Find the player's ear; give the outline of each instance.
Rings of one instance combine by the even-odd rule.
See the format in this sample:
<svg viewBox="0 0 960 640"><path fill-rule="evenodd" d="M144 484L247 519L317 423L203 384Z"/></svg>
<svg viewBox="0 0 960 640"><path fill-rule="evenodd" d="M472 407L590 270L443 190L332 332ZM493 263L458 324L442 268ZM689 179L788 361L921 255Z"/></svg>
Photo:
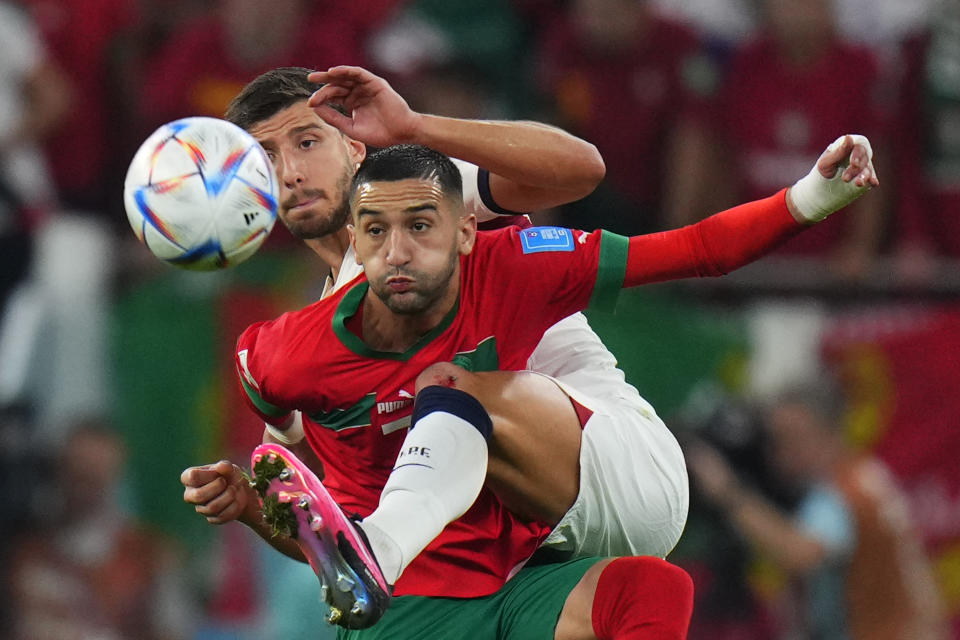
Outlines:
<svg viewBox="0 0 960 640"><path fill-rule="evenodd" d="M366 144L342 134L347 145L348 149L348 153L355 173L356 170L366 157Z"/></svg>
<svg viewBox="0 0 960 640"><path fill-rule="evenodd" d="M354 224L347 224L346 227L349 234L350 244L354 251L354 258L357 265L363 265L356 245L356 230Z"/></svg>
<svg viewBox="0 0 960 640"><path fill-rule="evenodd" d="M467 255L471 253L475 244L477 229L477 220L475 214L466 214L459 217L458 221L457 236L458 251L462 255Z"/></svg>

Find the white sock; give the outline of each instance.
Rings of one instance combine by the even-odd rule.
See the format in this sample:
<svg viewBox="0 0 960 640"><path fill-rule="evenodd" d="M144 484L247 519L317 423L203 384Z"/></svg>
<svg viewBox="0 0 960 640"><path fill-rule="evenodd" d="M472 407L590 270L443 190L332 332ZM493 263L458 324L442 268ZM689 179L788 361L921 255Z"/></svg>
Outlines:
<svg viewBox="0 0 960 640"><path fill-rule="evenodd" d="M467 511L477 498L485 480L488 456L486 438L471 422L446 411L434 411L421 417L407 434L394 468L383 490L378 507L361 524L388 583L394 584L406 566L451 522Z"/></svg>

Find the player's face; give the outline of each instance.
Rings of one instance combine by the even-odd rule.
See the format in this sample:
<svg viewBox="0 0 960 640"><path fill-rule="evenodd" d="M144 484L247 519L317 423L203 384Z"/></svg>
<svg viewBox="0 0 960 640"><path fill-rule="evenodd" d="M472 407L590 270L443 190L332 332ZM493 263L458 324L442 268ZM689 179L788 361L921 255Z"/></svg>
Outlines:
<svg viewBox="0 0 960 640"><path fill-rule="evenodd" d="M459 257L472 251L477 222L473 215L463 215L462 201L445 194L436 179L407 179L398 181L380 181L364 183L358 187L352 206L351 240L359 263L363 265L371 290L392 312L402 315L425 314L452 303L459 290Z"/></svg>
<svg viewBox="0 0 960 640"><path fill-rule="evenodd" d="M322 120L303 100L252 126L250 132L265 149L275 168L280 187L279 217L293 235L301 239L322 237L338 231L345 225L349 216L347 193L352 176L365 153L364 145L345 136Z"/></svg>

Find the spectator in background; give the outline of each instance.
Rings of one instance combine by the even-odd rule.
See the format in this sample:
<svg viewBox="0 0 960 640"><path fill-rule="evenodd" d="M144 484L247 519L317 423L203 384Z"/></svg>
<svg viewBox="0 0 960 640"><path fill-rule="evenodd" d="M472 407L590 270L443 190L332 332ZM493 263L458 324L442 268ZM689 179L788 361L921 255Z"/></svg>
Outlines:
<svg viewBox="0 0 960 640"><path fill-rule="evenodd" d="M483 111L482 118L509 117L518 112L524 116L531 116L531 98L535 93L526 81L529 61L523 22L512 0L487 0L483 2L451 2L447 0L395 0L396 10L369 40L370 63L391 81L407 99L422 105L432 102L429 92L435 88L443 93L438 102L450 104L461 113L465 111ZM474 91L467 87L471 79L482 87ZM471 108L465 102L476 97L479 103ZM451 114L447 111L428 109L424 112Z"/></svg>
<svg viewBox="0 0 960 640"><path fill-rule="evenodd" d="M831 139L839 132L857 129L879 145L882 120L876 94L878 77L875 61L870 51L847 44L836 37L832 0L762 0L764 27L757 37L741 45L731 59L714 124L729 162L711 161L699 166L688 165L685 170L698 176L691 182L701 188L692 208L677 211L676 225L698 219L719 205L709 198L718 185L728 185L730 202L752 199L763 194L809 164L819 154L818 140ZM862 278L872 266L879 248L882 229L882 207L877 194L871 194L854 205L847 216L835 219L786 243L780 254L830 258L833 271L843 278ZM837 72L841 66L859 69L855 74ZM853 114L866 116L851 123ZM720 173L722 181L708 179Z"/></svg>
<svg viewBox="0 0 960 640"><path fill-rule="evenodd" d="M13 640L61 640L65 638L109 638L113 640L179 640L189 638L194 621L188 597L180 585L176 555L168 543L122 512L116 494L123 473L125 450L120 437L100 421L80 422L65 442L58 461L55 500L45 499L43 519L15 546L9 591L14 615Z"/></svg>
<svg viewBox="0 0 960 640"><path fill-rule="evenodd" d="M704 165L703 125L706 108L718 84L718 69L704 52L697 36L688 26L661 17L647 0L573 0L566 11L557 12L553 24L545 28L539 54L542 63L541 78L544 91L556 105L559 124L597 145L608 167L606 183L578 206L567 206L563 225L590 230L600 227L628 235L664 229L673 226L659 212L686 206L679 202L693 191L685 165ZM667 175L675 177L666 193L661 187ZM820 139L835 139L834 133Z"/></svg>
<svg viewBox="0 0 960 640"><path fill-rule="evenodd" d="M362 32L352 12L342 12L330 3L312 3L305 0L276 0L272 2L257 0L219 0L213 10L175 33L154 58L145 63L142 112L145 119L143 135L165 122L181 117L202 115L221 117L231 98L239 92L249 78L275 67L306 64L318 69L339 64L364 64Z"/></svg>
<svg viewBox="0 0 960 640"><path fill-rule="evenodd" d="M899 147L896 154L901 160L897 168L899 213L895 247L902 276L915 281L935 276L935 261L939 258L960 259L960 2L944 2L927 30L908 40L904 47L905 73L894 138Z"/></svg>
<svg viewBox="0 0 960 640"><path fill-rule="evenodd" d="M46 137L63 120L68 103L68 94L62 76L47 55L34 24L29 17L17 7L7 2L0 2L0 46L4 53L0 58L0 328L6 300L26 274L30 260L31 232L43 216L56 202L56 193L40 146Z"/></svg>
<svg viewBox="0 0 960 640"><path fill-rule="evenodd" d="M120 53L129 58L128 53L117 50L121 40L136 22L137 0L26 0L22 3L30 11L53 58L65 74L70 91L70 108L52 131L46 148L63 209L106 217L107 213L120 211L111 201L119 201L116 189L122 179L119 158L127 148L124 114L117 110L122 97L115 86L114 60ZM112 178L111 173L121 173L120 178Z"/></svg>
<svg viewBox="0 0 960 640"><path fill-rule="evenodd" d="M821 381L791 386L776 397L765 410L765 427L770 438L772 464L780 476L805 492L791 513L784 512L741 482L733 470L715 450L702 443L687 448L688 465L700 494L722 511L732 527L787 574L801 595L796 605L797 620L783 620L786 632L813 640L921 640L946 638L938 594L923 549L910 526L906 503L889 471L878 459L853 453L845 444L840 429L843 410L834 390Z"/></svg>

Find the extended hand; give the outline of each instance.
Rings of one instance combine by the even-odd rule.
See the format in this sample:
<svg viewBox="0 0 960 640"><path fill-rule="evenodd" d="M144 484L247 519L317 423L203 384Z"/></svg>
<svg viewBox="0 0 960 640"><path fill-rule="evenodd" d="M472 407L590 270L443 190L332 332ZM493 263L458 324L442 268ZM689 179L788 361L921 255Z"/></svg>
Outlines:
<svg viewBox="0 0 960 640"><path fill-rule="evenodd" d="M350 66L337 66L325 71L312 73L307 78L312 82L325 84L309 99L309 104L324 121L354 139L376 147L383 147L413 141L417 129L420 115L409 108L405 100L382 78L360 67ZM345 115L334 108L332 104L340 105L351 115Z"/></svg>
<svg viewBox="0 0 960 640"><path fill-rule="evenodd" d="M788 193L788 204L792 204L791 212L799 221L809 223L818 222L854 201L870 189L880 185L872 161L872 150L868 139L861 135L847 134L834 141L821 155L811 172L791 187Z"/></svg>
<svg viewBox="0 0 960 640"><path fill-rule="evenodd" d="M207 521L212 524L221 524L235 520L249 523L259 517L259 506L257 494L250 486L241 468L225 460L213 464L187 468L182 473L180 479L185 488L184 493L184 501L195 506L196 512L206 517Z"/></svg>

